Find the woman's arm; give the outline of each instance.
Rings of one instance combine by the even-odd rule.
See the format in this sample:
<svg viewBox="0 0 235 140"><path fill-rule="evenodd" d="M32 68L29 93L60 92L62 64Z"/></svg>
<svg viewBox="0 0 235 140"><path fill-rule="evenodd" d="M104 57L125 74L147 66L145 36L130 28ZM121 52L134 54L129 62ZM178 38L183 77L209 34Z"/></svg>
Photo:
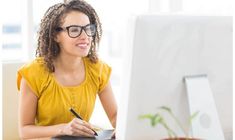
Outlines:
<svg viewBox="0 0 235 140"><path fill-rule="evenodd" d="M117 106L116 101L113 94L112 88L110 83L109 81L107 85L101 92L100 94L99 92L99 97L105 111L113 127L116 128L116 124L117 110Z"/></svg>
<svg viewBox="0 0 235 140"><path fill-rule="evenodd" d="M94 132L91 129L91 125L79 119L75 118L70 122L67 124L61 124L50 126L36 126L35 123L35 118L37 110L37 103L38 99L37 97L29 87L24 79L22 79L20 87L19 102L19 130L20 138L23 139L34 138L51 137L61 135L70 135L79 136L79 135L91 137L94 136Z"/></svg>

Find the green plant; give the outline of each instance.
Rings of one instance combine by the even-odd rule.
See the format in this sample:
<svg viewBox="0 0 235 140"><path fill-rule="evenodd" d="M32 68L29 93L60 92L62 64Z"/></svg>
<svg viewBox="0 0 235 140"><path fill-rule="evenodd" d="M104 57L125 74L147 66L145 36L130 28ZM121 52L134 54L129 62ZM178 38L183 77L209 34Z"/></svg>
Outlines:
<svg viewBox="0 0 235 140"><path fill-rule="evenodd" d="M177 136L177 135L174 130L170 128L166 121L161 113L162 112L158 112L154 114L147 114L141 115L140 114L139 119L149 119L150 121L151 126L154 127L158 125L162 125L166 130L169 137L172 138L176 138ZM188 137L189 139L189 129L188 129L184 128L180 121L179 120L174 114L170 108L165 106L160 106L162 107L157 108L163 111L166 111L173 119L182 131L187 139ZM193 113L190 117L188 121L188 128L190 128L191 124L192 124L192 120L197 116L199 112L198 111L194 113Z"/></svg>

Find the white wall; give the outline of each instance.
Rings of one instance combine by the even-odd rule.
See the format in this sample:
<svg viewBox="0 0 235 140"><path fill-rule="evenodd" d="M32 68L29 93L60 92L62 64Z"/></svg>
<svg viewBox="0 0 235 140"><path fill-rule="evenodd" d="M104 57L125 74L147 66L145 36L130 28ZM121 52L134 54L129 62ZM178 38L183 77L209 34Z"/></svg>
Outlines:
<svg viewBox="0 0 235 140"><path fill-rule="evenodd" d="M2 80L3 88L2 92L3 94L2 98L3 102L3 140L17 140L19 139L18 128L18 95L16 81L16 75L17 69L24 63L3 63L2 68Z"/></svg>

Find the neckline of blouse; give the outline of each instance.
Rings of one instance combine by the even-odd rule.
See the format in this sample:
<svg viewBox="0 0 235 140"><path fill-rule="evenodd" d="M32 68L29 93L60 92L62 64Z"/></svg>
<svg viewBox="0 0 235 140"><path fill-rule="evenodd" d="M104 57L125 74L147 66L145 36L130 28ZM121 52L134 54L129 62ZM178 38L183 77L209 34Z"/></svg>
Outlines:
<svg viewBox="0 0 235 140"><path fill-rule="evenodd" d="M88 71L87 73L88 70L85 58L82 58L85 70L85 79L82 81L83 82L78 85L72 86L65 86L60 83L57 81L55 76L54 73L51 73L52 78L58 86L63 88L70 89L79 88L83 86L86 82L87 81Z"/></svg>

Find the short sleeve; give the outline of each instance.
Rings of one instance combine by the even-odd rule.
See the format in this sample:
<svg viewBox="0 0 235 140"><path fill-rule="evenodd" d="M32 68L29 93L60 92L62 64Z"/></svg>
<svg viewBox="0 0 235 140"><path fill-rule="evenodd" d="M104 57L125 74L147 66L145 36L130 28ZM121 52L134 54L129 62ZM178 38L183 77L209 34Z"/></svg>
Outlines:
<svg viewBox="0 0 235 140"><path fill-rule="evenodd" d="M109 65L103 62L102 61L100 67L99 82L100 80L99 85L99 91L98 93L102 92L103 90L106 86L109 81L112 69L111 68Z"/></svg>
<svg viewBox="0 0 235 140"><path fill-rule="evenodd" d="M20 86L22 78L24 78L26 81L28 85L31 89L36 95L38 97L40 97L41 92L42 92L45 79L47 76L47 72L45 71L45 67L43 63L39 60L37 59L32 62L24 65L17 71L17 88L19 92L20 90Z"/></svg>

